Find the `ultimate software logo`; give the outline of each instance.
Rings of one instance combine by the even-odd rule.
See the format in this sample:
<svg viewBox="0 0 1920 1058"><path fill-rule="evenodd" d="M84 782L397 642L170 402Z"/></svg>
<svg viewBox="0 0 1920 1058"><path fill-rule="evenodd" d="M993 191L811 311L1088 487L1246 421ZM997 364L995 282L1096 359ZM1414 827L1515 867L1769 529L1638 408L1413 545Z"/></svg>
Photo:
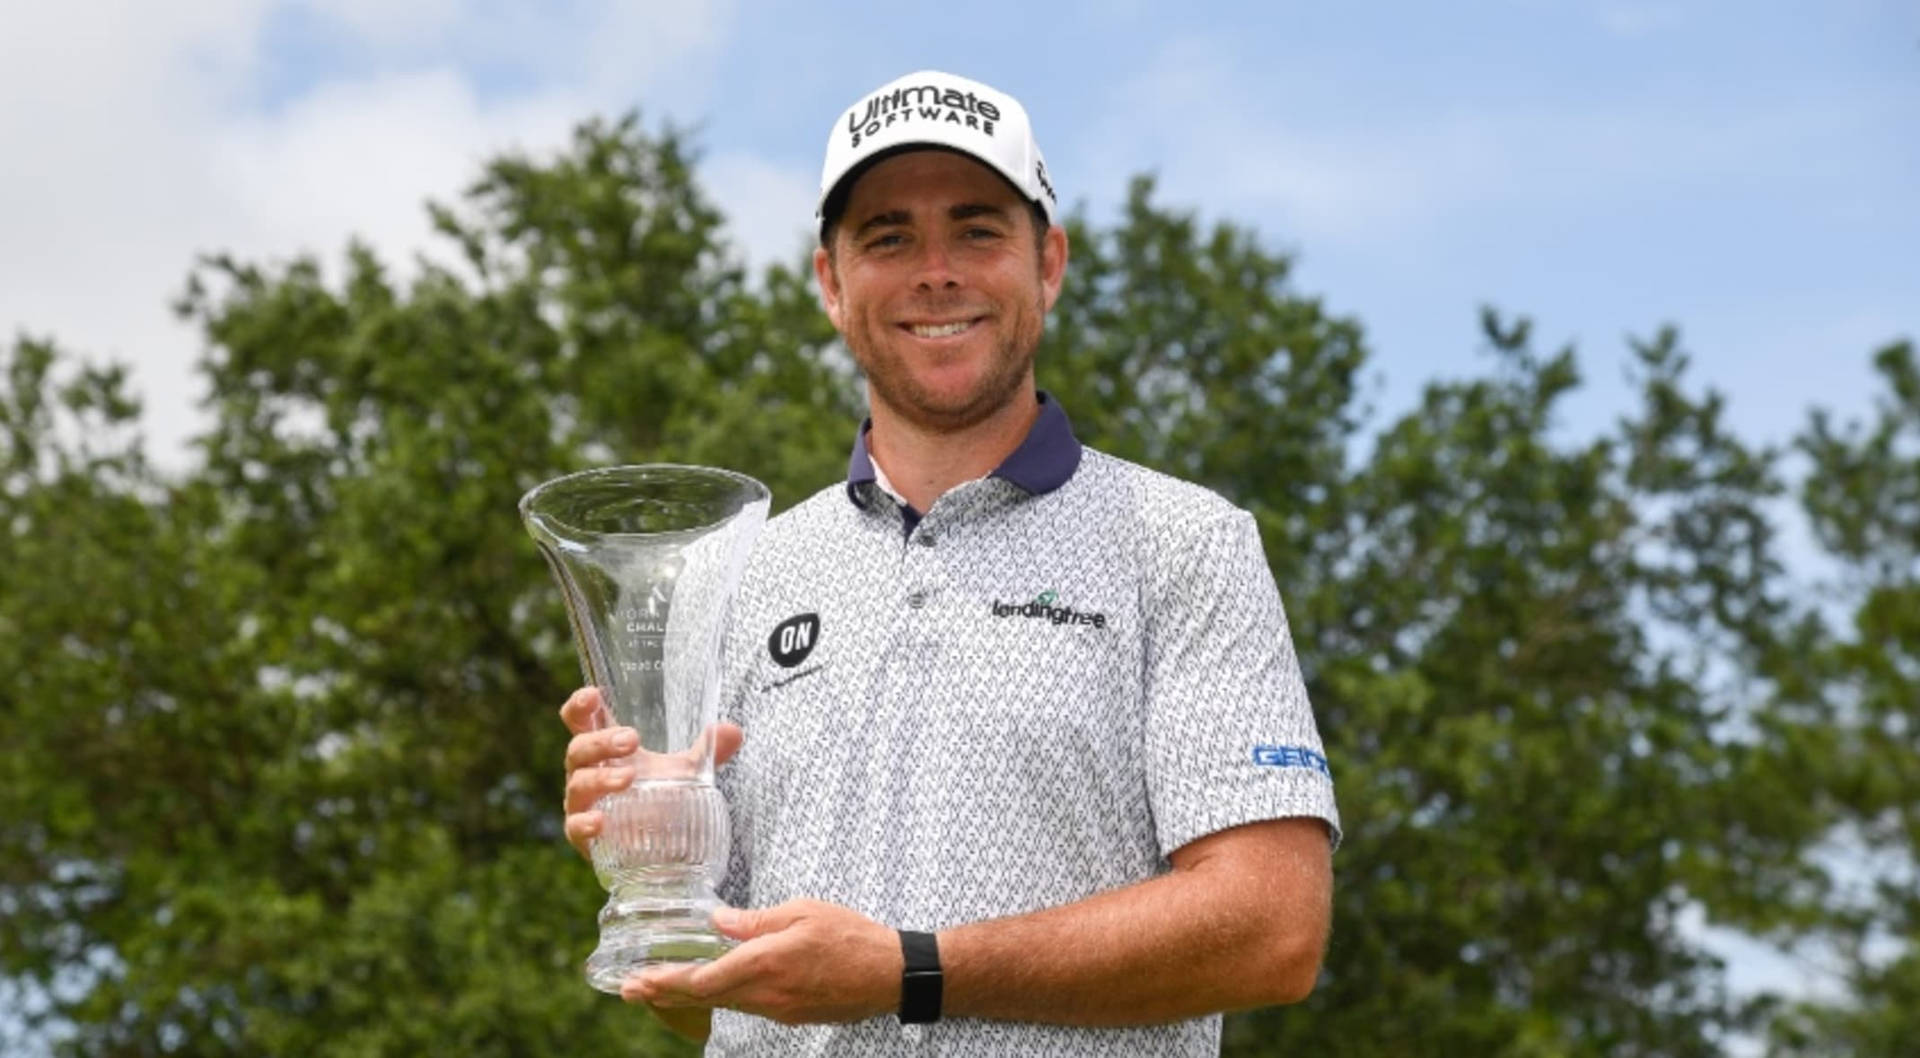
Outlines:
<svg viewBox="0 0 1920 1058"><path fill-rule="evenodd" d="M873 96L851 109L846 116L851 147L857 148L863 140L896 123L946 123L972 128L993 136L1002 113L991 101L954 88L929 83L919 86L902 88Z"/></svg>
<svg viewBox="0 0 1920 1058"><path fill-rule="evenodd" d="M1055 605L1058 598L1057 592L1050 589L1041 593L1032 601L1024 604L994 601L989 604L993 617L1020 617L1045 619L1056 625L1070 624L1085 625L1104 630L1108 624L1106 614L1079 611L1069 607Z"/></svg>

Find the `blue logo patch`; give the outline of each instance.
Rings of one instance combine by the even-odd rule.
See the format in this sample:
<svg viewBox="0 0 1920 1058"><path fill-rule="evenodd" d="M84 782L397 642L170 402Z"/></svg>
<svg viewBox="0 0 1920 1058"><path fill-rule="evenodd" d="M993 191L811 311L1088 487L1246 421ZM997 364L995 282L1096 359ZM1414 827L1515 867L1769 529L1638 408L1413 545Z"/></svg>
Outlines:
<svg viewBox="0 0 1920 1058"><path fill-rule="evenodd" d="M1309 768L1318 771L1330 779L1331 775L1329 763L1326 757L1319 753L1303 747L1257 744L1252 747L1253 763L1258 766L1279 767L1283 768L1296 767Z"/></svg>

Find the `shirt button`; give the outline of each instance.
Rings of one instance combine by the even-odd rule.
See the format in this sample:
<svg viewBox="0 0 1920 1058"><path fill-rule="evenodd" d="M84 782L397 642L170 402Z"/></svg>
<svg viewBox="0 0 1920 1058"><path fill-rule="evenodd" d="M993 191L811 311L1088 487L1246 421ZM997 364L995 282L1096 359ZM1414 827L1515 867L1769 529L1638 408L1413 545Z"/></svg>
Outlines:
<svg viewBox="0 0 1920 1058"><path fill-rule="evenodd" d="M930 532L922 532L915 537L920 546L930 548L936 545L936 535Z"/></svg>
<svg viewBox="0 0 1920 1058"><path fill-rule="evenodd" d="M925 593L916 591L908 596L907 601L908 605L914 609L919 609L925 606L926 601L926 597Z"/></svg>

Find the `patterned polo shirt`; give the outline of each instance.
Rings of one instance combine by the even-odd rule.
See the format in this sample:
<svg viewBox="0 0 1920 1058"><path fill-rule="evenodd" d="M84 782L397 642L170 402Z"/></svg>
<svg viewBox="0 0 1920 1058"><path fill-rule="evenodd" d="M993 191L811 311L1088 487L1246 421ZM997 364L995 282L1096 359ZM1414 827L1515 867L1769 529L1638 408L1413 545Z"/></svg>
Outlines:
<svg viewBox="0 0 1920 1058"><path fill-rule="evenodd" d="M803 896L845 905L896 929L934 930L1061 905L1170 871L1168 854L1199 837L1251 821L1308 815L1339 829L1332 783L1276 589L1252 518L1210 491L1080 446L1060 406L1043 395L1041 413L1023 444L990 476L957 486L919 515L878 486L861 431L845 485L828 488L768 523L750 561L730 632L724 715L745 728L744 748L718 774L732 813L734 848L721 894L733 906L764 907ZM1219 1054L1219 1016L1134 1028L1087 1028L963 1018L905 1027L890 1015L848 1025L790 1027L726 1010L715 1011L709 1056L1211 1056Z"/></svg>

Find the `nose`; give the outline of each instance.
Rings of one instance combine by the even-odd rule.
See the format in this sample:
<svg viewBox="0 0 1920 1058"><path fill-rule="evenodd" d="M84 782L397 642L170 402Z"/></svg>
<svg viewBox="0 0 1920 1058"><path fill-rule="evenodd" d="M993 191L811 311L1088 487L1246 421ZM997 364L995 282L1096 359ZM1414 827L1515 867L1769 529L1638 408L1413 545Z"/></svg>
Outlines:
<svg viewBox="0 0 1920 1058"><path fill-rule="evenodd" d="M959 277L953 266L952 255L944 240L926 239L920 242L918 258L916 262L916 285L922 289L929 290L953 288L959 286Z"/></svg>

